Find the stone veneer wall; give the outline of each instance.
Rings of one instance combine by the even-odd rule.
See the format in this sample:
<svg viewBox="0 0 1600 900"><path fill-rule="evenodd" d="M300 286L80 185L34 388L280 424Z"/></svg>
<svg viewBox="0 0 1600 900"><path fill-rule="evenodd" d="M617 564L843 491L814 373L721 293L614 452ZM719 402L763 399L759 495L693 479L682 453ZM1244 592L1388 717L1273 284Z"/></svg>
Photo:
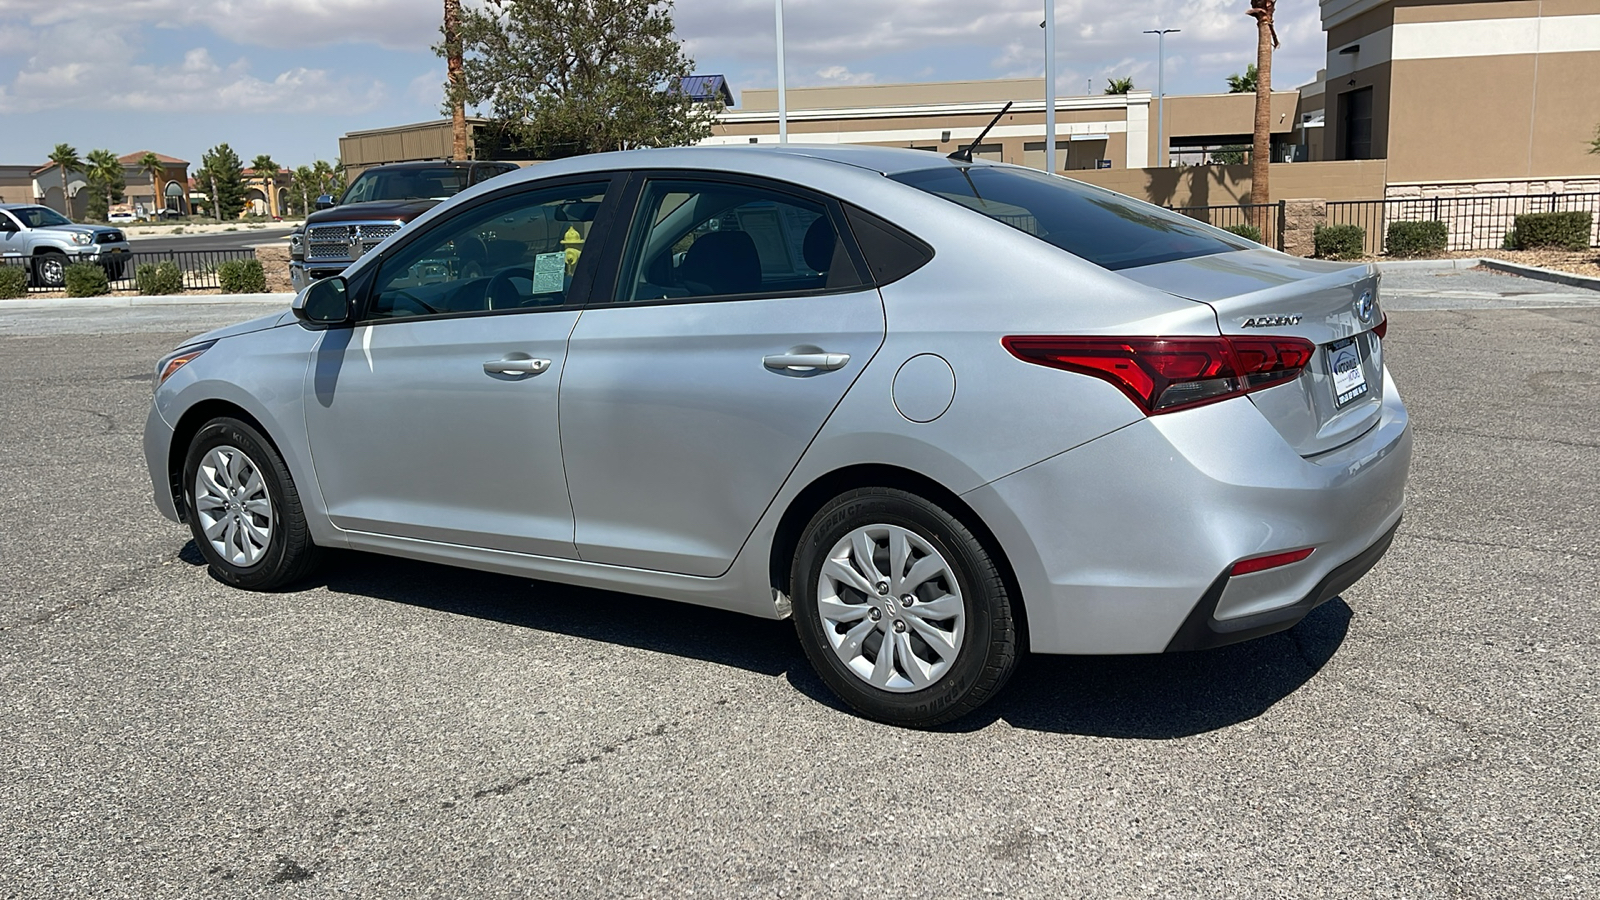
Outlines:
<svg viewBox="0 0 1600 900"><path fill-rule="evenodd" d="M1600 176L1582 176L1560 179L1551 178L1422 184L1391 184L1386 187L1385 199L1389 201L1417 201L1403 204L1387 203L1387 221L1439 219L1450 227L1452 250L1500 250L1506 233L1520 214L1555 211L1586 211L1592 214L1591 245L1600 244Z"/></svg>

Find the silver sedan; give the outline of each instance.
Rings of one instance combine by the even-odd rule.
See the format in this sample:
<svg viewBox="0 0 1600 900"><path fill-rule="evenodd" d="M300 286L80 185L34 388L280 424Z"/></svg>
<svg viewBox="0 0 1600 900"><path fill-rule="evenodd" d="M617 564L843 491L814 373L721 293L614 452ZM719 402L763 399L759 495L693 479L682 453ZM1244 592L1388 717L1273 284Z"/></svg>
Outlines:
<svg viewBox="0 0 1600 900"><path fill-rule="evenodd" d="M1384 319L1375 269L1297 259L1127 197L1027 169L876 147L766 147L634 151L557 161L489 182L438 206L339 276L313 284L286 311L191 339L161 361L144 443L158 509L189 526L215 577L244 589L271 590L306 578L323 548L348 548L667 598L796 623L801 644L826 684L865 716L912 727L947 723L1002 690L1021 653L1149 653L1207 648L1288 628L1361 577L1383 554L1400 520L1411 448L1407 414L1383 362Z"/></svg>

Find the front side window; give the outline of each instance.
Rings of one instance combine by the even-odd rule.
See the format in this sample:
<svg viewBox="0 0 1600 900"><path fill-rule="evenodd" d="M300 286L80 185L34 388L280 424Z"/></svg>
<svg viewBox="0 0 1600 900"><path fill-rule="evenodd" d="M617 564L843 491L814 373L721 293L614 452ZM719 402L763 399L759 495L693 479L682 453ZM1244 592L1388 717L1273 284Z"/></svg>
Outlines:
<svg viewBox="0 0 1600 900"><path fill-rule="evenodd" d="M863 283L826 207L820 202L770 189L739 184L692 181L651 180L642 192L617 288L619 302L634 302L759 295L790 295L845 289Z"/></svg>
<svg viewBox="0 0 1600 900"><path fill-rule="evenodd" d="M1173 212L1108 191L1060 177L1021 168L953 165L893 175L893 179L976 211L1105 268L1115 270L1251 248L1253 244Z"/></svg>
<svg viewBox="0 0 1600 900"><path fill-rule="evenodd" d="M378 169L366 171L350 186L341 201L346 204L375 201L398 201L424 199L444 200L467 188L468 169L461 167L439 167L427 168Z"/></svg>
<svg viewBox="0 0 1600 900"><path fill-rule="evenodd" d="M608 186L603 182L520 192L479 204L440 224L382 261L366 318L377 319L563 307L569 303L569 294L586 248L592 242L597 248L602 236L592 230Z"/></svg>

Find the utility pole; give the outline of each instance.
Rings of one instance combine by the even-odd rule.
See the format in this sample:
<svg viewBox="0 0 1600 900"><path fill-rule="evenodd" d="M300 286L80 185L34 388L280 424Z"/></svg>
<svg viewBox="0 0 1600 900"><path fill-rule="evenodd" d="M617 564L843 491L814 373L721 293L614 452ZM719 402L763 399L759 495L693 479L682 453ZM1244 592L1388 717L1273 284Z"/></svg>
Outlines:
<svg viewBox="0 0 1600 900"><path fill-rule="evenodd" d="M1158 157L1157 161L1159 167L1165 167L1168 151L1164 134L1164 36L1169 33L1180 33L1182 29L1162 29L1158 30L1147 30L1142 33L1156 34L1158 38Z"/></svg>
<svg viewBox="0 0 1600 900"><path fill-rule="evenodd" d="M777 89L778 107L779 144L787 144L788 140L785 71L783 0L775 0L776 30L776 53L778 85Z"/></svg>
<svg viewBox="0 0 1600 900"><path fill-rule="evenodd" d="M1046 171L1053 174L1057 171L1056 162L1056 54L1054 0L1045 0L1045 27L1046 85L1046 120L1045 151Z"/></svg>

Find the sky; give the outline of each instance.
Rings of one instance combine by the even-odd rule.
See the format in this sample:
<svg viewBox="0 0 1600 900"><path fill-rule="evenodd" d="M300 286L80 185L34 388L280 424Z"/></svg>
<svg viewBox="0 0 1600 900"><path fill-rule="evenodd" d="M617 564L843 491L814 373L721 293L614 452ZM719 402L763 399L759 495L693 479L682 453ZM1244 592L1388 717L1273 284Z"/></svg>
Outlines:
<svg viewBox="0 0 1600 900"><path fill-rule="evenodd" d="M431 0L0 0L0 164L41 164L56 143L71 143L82 155L101 147L120 155L149 149L198 164L206 149L225 141L248 163L258 153L290 166L336 157L340 134L439 118L445 65L429 48L438 41L442 2ZM789 87L1043 76L1044 72L1043 0L785 0L787 77ZM1255 60L1255 27L1246 0L1056 0L1059 94L1100 93L1108 78L1131 76L1140 90L1156 88L1156 39L1144 29L1180 28L1166 40L1168 94L1226 91L1225 78ZM776 87L773 0L677 0L673 12L677 33L698 72L725 74L734 90ZM1310 81L1326 54L1315 1L1283 0L1276 11L1281 46L1274 58L1274 86L1288 89Z"/></svg>

